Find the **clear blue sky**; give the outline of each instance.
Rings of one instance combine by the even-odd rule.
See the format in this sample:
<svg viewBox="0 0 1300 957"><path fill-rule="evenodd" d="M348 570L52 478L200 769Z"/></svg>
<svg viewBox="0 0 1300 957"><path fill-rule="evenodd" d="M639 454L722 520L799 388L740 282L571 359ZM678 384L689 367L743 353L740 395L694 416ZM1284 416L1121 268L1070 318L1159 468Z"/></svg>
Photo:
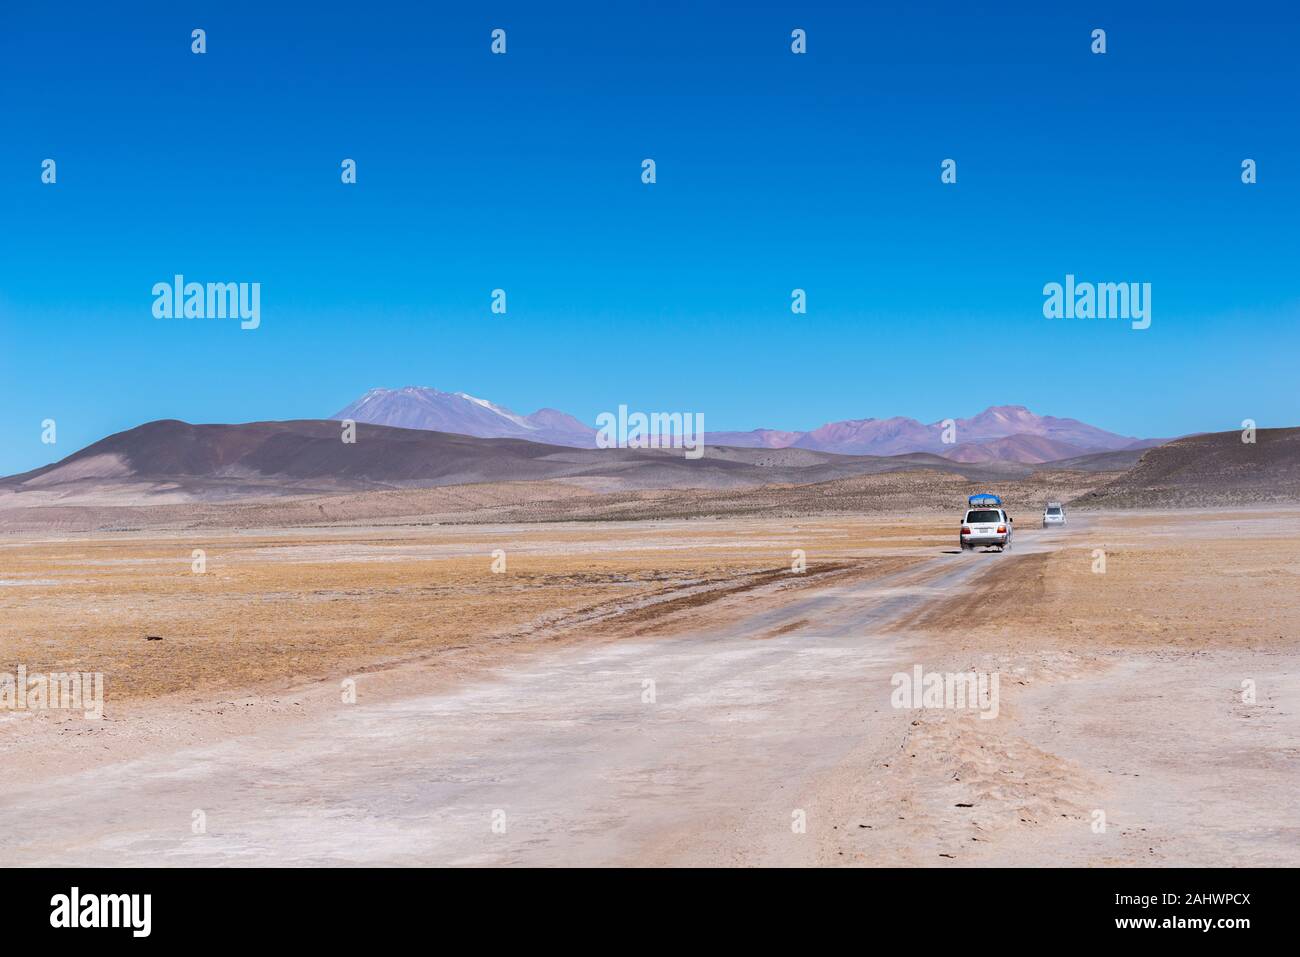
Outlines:
<svg viewBox="0 0 1300 957"><path fill-rule="evenodd" d="M1232 428L1249 416L1262 426L1299 425L1300 252L1300 16L1283 4L748 4L710 13L701 3L589 4L201 3L5 3L0 20L0 474L36 467L122 428L165 416L203 422L327 416L373 386L427 385L481 395L525 413L547 404L588 420L615 407L703 412L708 429L808 428L836 419L903 414L930 421L1008 402L1143 437ZM194 280L262 282L262 325L153 319L150 286L179 272ZM1070 272L1083 279L1153 283L1153 325L1043 319L1041 288ZM342 158L358 160L358 185L339 183ZM788 310L793 287L809 291L806 317ZM43 418L58 420L58 446L39 443ZM490 314L490 290L507 289L508 315ZM508 54L488 52L493 27L508 30ZM958 185L940 184L940 161L958 160ZM792 28L808 30L808 54L789 53ZM1108 30L1108 54L1089 53L1092 28ZM1258 160L1259 184L1241 185L1240 162ZM190 53L192 28L207 29L208 53ZM57 159L58 184L40 183L40 162ZM658 161L658 183L640 183L642 158Z"/></svg>

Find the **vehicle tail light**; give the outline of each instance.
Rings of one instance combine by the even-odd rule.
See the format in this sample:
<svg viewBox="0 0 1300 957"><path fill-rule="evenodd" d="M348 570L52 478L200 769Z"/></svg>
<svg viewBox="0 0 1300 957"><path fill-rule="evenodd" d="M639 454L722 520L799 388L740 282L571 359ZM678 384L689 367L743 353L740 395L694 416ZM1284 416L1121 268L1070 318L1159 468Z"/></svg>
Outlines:
<svg viewBox="0 0 1300 957"><path fill-rule="evenodd" d="M997 534L1006 534L1006 526L1002 525L997 527Z"/></svg>
<svg viewBox="0 0 1300 957"><path fill-rule="evenodd" d="M971 529L968 527L962 527L960 533L962 535L967 535L971 534Z"/></svg>

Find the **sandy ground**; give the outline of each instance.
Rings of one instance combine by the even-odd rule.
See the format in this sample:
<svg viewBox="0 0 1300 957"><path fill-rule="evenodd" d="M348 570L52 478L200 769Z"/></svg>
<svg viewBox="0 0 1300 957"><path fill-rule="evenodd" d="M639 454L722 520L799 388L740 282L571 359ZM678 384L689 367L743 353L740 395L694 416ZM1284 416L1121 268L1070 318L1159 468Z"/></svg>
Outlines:
<svg viewBox="0 0 1300 957"><path fill-rule="evenodd" d="M295 688L308 681L419 659L436 668L465 657L501 661L501 645L529 646L574 634L588 640L612 634L626 638L662 629L698 606L750 593L811 587L829 577L862 576L925 560L946 537L931 524L900 521L877 524L822 520L776 526L746 519L727 523L668 521L592 525L563 524L165 533L127 533L36 541L0 538L0 646L8 659L34 672L103 671L110 686L110 712L128 701L170 694ZM807 573L791 575L796 548L806 553ZM202 572L195 572L195 549L203 551Z"/></svg>
<svg viewBox="0 0 1300 957"><path fill-rule="evenodd" d="M37 489L18 492L0 487L0 535L37 536L127 532L145 530L202 534L231 530L356 528L430 526L442 524L508 525L513 523L675 520L757 519L770 525L837 514L851 520L868 514L887 520L897 515L928 513L933 522L951 516L953 504L990 486L988 480L928 469L913 469L806 484L775 484L722 490L706 488L620 489L615 481L598 479L468 484L433 488L227 501L186 501L180 491L150 487L146 495L111 487ZM1023 478L992 480L1011 512L1038 512L1045 500L1071 501L1120 476L1121 472L1039 470Z"/></svg>
<svg viewBox="0 0 1300 957"><path fill-rule="evenodd" d="M1067 530L1042 532L1023 519L1012 553L956 554L951 527L934 519L659 522L218 533L202 540L176 532L0 542L0 668L104 670L108 684L105 721L54 711L0 714L0 864L922 864L1300 864L1300 731L1295 613L1300 594L1300 511L1202 517L1178 513L1075 517ZM925 671L996 671L1001 695L996 719L969 710L893 708L893 674ZM191 547L208 550L207 572L191 573ZM507 573L491 574L492 548L507 549ZM807 551L808 572L789 571L794 548ZM342 679L356 679L357 703L341 702ZM1106 551L1105 573L1095 572L1094 548ZM1254 682L1255 701L1242 701L1242 681Z"/></svg>

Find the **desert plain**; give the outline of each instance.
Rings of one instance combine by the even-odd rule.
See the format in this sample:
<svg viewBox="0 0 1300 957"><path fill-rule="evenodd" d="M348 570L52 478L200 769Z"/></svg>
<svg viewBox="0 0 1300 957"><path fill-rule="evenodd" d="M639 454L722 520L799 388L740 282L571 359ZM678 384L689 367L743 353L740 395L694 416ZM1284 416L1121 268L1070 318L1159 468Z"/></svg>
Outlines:
<svg viewBox="0 0 1300 957"><path fill-rule="evenodd" d="M713 493L715 508L676 493L600 494L537 482L527 499L480 490L426 490L317 501L0 514L0 671L103 673L104 718L59 709L0 712L0 863L116 865L1290 865L1300 864L1300 634L1300 507L1072 511L1065 529L1038 527L1043 488L1010 491L1017 538L1010 552L956 550L956 510L896 508L888 486L907 477L875 476L798 492ZM972 708L895 706L896 675L924 672L997 674L996 717ZM935 500L952 497L939 476L925 482ZM847 507L867 486L876 510Z"/></svg>

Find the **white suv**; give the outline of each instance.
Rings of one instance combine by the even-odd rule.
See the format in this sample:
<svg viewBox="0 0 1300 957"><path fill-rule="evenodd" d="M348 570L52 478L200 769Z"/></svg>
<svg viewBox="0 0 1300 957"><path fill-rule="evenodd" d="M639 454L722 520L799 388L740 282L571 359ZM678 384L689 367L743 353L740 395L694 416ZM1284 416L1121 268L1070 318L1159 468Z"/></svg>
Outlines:
<svg viewBox="0 0 1300 957"><path fill-rule="evenodd" d="M1043 527L1046 528L1052 526L1062 526L1066 525L1066 517L1064 507L1058 502L1048 502L1045 508L1043 516Z"/></svg>
<svg viewBox="0 0 1300 957"><path fill-rule="evenodd" d="M1011 549L1013 531L1011 518L1002 508L971 508L966 512L962 522L959 538L959 545L962 550L985 546L996 546L1001 550Z"/></svg>

